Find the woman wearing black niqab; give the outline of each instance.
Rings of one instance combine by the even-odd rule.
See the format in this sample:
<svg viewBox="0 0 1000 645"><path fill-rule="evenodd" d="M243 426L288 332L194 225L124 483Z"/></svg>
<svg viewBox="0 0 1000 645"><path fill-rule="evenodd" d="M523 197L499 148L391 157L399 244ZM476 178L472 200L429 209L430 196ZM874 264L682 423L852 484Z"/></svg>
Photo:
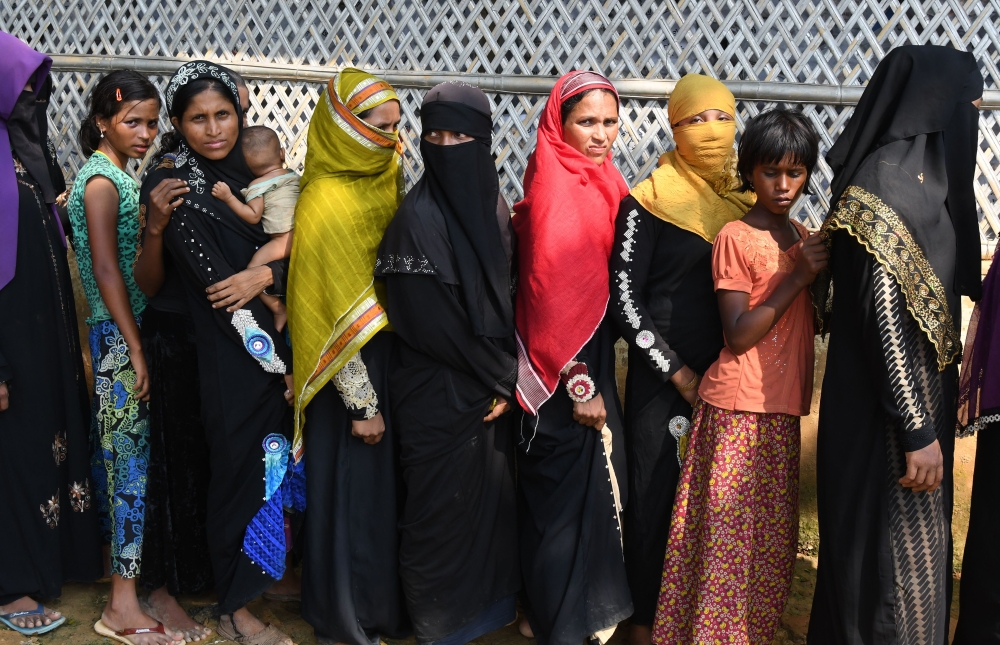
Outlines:
<svg viewBox="0 0 1000 645"><path fill-rule="evenodd" d="M513 400L516 371L510 268L512 254L509 209L499 194L499 182L490 149L492 129L490 102L480 90L467 85L446 82L429 90L421 107L422 135L420 147L425 165L424 175L407 195L385 233L376 261L375 273L387 286L389 320L400 340L390 373L389 390L406 492L400 523L400 575L418 643L462 645L515 619L515 595L520 586L516 549L515 494L511 466L512 439L509 408Z"/></svg>
<svg viewBox="0 0 1000 645"><path fill-rule="evenodd" d="M47 136L46 112L52 91L51 59L10 35L0 31L0 71L0 168L0 438L4 447L0 454L0 589L0 615L26 635L50 631L66 620L56 612L44 610L36 600L58 598L65 580L91 581L102 575L97 507L92 495L88 440L90 411L64 233L53 206L66 185Z"/></svg>
<svg viewBox="0 0 1000 645"><path fill-rule="evenodd" d="M904 645L947 644L951 580L952 473L959 352L960 296L980 297L980 248L973 185L979 114L972 102L982 96L983 81L973 54L936 46L906 46L895 49L879 64L848 126L826 157L834 171L832 209L824 225L831 248L831 276L814 284L814 301L831 336L819 418L818 491L820 534L819 571L809 630L811 645L881 643Z"/></svg>

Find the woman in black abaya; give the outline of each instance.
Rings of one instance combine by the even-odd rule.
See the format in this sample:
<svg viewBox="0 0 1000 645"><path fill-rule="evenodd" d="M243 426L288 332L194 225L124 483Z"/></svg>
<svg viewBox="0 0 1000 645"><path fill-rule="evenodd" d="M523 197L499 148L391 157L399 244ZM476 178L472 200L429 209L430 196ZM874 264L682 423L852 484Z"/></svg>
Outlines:
<svg viewBox="0 0 1000 645"><path fill-rule="evenodd" d="M492 129L490 102L480 90L464 84L444 83L429 90L421 107L422 135L420 146L426 172L404 200L384 236L375 264L375 276L386 281L389 319L399 340L388 378L394 428L398 438L406 497L400 521L400 576L418 643L461 645L515 620L515 595L520 586L516 547L515 499L511 463L512 440L509 410L514 392L517 362L514 355L510 268L512 254L509 210L499 195L499 182L490 148Z"/></svg>
<svg viewBox="0 0 1000 645"><path fill-rule="evenodd" d="M0 456L0 571L0 614L24 635L50 631L66 620L59 613L44 608L36 601L59 597L64 580L91 581L101 576L100 546L96 503L92 500L88 439L90 412L64 235L53 205L66 185L47 138L46 112L53 83L48 73L51 60L10 35L0 32L0 47L6 54L0 65L0 156L0 229L0 439L4 448Z"/></svg>
<svg viewBox="0 0 1000 645"><path fill-rule="evenodd" d="M833 295L826 290L829 280L816 280L814 301L832 333L822 394L818 436L819 570L809 629L810 644L896 643L900 645L947 644L951 581L952 464L955 426L961 295L980 297L980 246L973 184L978 128L976 101L982 96L983 81L973 54L936 46L905 46L891 51L877 68L848 126L827 157L834 171L832 210L822 228L830 237Z"/></svg>
<svg viewBox="0 0 1000 645"><path fill-rule="evenodd" d="M283 576L285 564L285 537L281 509L297 499L288 485L291 412L285 397L290 398L291 353L283 337L274 329L271 315L258 298L215 306L206 297L206 289L225 281L246 266L256 249L269 239L260 226L247 225L223 203L212 196L210 188L218 181L226 181L235 194L253 179L245 163L239 141L242 120L237 87L225 69L204 61L194 61L179 68L167 87L166 98L175 134L162 145L161 160L144 181L149 223L144 236L159 235L178 271L195 331L203 422L207 435L212 470L207 503L208 546L222 615L218 632L232 640L247 637L290 643L276 628L262 624L244 606Z"/></svg>

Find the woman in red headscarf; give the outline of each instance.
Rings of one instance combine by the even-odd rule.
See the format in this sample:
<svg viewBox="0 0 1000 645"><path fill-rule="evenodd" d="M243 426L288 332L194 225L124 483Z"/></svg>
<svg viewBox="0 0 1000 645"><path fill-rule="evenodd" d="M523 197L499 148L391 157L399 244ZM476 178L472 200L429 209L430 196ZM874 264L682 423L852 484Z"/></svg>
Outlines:
<svg viewBox="0 0 1000 645"><path fill-rule="evenodd" d="M519 528L523 578L528 601L528 622L541 645L575 645L592 636L603 644L632 609L623 560L619 516L626 494L624 476L619 484L614 473L625 474L621 416L615 380L613 344L617 336L605 314L609 298L608 266L619 203L629 193L625 180L609 157L618 132L619 97L609 80L597 73L576 71L563 76L553 89L539 125L537 145L524 178L525 199L515 205L513 224L518 237L519 283L515 313L518 348L518 399L527 413L522 423L517 461L521 499Z"/></svg>

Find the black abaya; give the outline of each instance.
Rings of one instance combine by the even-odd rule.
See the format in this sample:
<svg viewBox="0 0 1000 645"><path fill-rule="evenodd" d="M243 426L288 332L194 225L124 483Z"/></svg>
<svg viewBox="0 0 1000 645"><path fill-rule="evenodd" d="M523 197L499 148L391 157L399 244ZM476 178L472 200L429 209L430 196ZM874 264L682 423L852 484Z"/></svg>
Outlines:
<svg viewBox="0 0 1000 645"><path fill-rule="evenodd" d="M818 577L809 626L810 645L878 645L947 643L947 614L951 596L951 558L952 468L957 391L957 369L953 363L940 372L929 342L905 309L897 284L866 249L845 231L833 233L832 275L835 287L829 348L820 409L817 456L818 502L821 534ZM903 442L914 417L913 408L921 408L944 456L944 481L934 493L914 493L897 483L906 470ZM895 367L899 356L912 362L903 370ZM952 291L949 306L959 312L957 295ZM883 338L898 338L895 347Z"/></svg>
<svg viewBox="0 0 1000 645"><path fill-rule="evenodd" d="M654 216L630 196L623 200L616 222L616 233L610 266L612 292L609 313L629 345L629 366L625 396L625 445L627 450L629 503L624 512L624 556L634 608L632 624L651 626L655 615L674 498L680 469L677 438L671 434L669 423L678 416L690 420L692 408L668 379L684 365L702 375L718 357L724 342L711 268L712 244L701 237Z"/></svg>
<svg viewBox="0 0 1000 645"><path fill-rule="evenodd" d="M1000 500L1000 470L996 466L1000 453L1000 424L994 422L978 431L969 526L965 546L960 587L960 611L953 645L996 645L1000 642L1000 554L996 548L1000 537L1000 513L996 512L997 500Z"/></svg>
<svg viewBox="0 0 1000 645"><path fill-rule="evenodd" d="M517 453L521 561L527 599L527 615L537 640L543 645L577 645L593 634L614 626L632 614L633 610L623 557L621 531L601 432L573 421L573 403L561 384L534 417L525 415L522 421ZM625 442L615 378L614 343L618 336L612 321L607 317L575 360L585 363L606 407L606 424L613 434L612 462L618 479L622 505L627 507L628 487L624 477L626 466Z"/></svg>
<svg viewBox="0 0 1000 645"><path fill-rule="evenodd" d="M469 627L478 632L462 642L497 628L513 619L514 595L520 587L517 555L515 496L512 469L512 413L486 424L483 420L496 396L512 401L516 367L512 337L497 340L474 334L457 286L443 283L436 275L386 274L389 319L400 340L390 371L389 389L394 429L398 437L406 498L400 521L400 573L418 642L436 642ZM499 604L510 610L491 613Z"/></svg>
<svg viewBox="0 0 1000 645"><path fill-rule="evenodd" d="M155 297L144 311L141 335L151 383L150 410L150 455L147 475L146 504L141 581L144 588L151 591L166 586L171 595L202 593L213 586L212 568L207 545L207 501L211 467L205 431L201 421L201 402L195 327L189 315L158 309Z"/></svg>
<svg viewBox="0 0 1000 645"><path fill-rule="evenodd" d="M291 443L291 411L283 396L286 386L282 373L291 370L291 357L283 336L274 329L272 315L257 297L232 314L213 308L205 295L205 288L236 273L247 265L256 249L268 240L260 227L250 227L202 194L187 200L174 214L164 236L165 245L180 273L195 331L202 408L201 416L207 439L211 464L206 523L209 550L221 612L228 615L265 591L276 579L274 566L270 575L243 550L248 525L265 503L265 438L272 434L282 435ZM209 182L221 178L210 164L183 146L176 162L168 160L144 179L147 186L157 186L165 177L186 176L190 168L208 176ZM284 562L284 551L269 554L272 560ZM284 534L274 536L284 545Z"/></svg>
<svg viewBox="0 0 1000 645"><path fill-rule="evenodd" d="M317 637L331 642L378 645L379 637L404 638L409 628L398 570L399 537L397 525L399 498L395 476L395 438L388 389L389 365L395 344L395 333L381 330L359 350L378 400L385 428L381 441L373 446L352 435L352 417L333 382L328 382L311 400L305 428L308 513L305 524L302 615L315 629Z"/></svg>
<svg viewBox="0 0 1000 645"><path fill-rule="evenodd" d="M820 541L818 576L809 629L809 643L918 645L947 643L951 585L952 470L958 387L956 362L960 356L960 295L979 296L979 247L973 179L975 164L978 113L972 102L982 95L983 81L973 54L936 46L905 46L892 50L876 69L847 127L826 158L835 172L832 186L834 205L822 228L829 238L832 299L829 294L830 276L819 275L813 285L814 301L831 334L819 416L817 474ZM906 456L938 443L943 457L943 480L935 491L916 492L898 483L906 471Z"/></svg>
<svg viewBox="0 0 1000 645"><path fill-rule="evenodd" d="M102 575L97 510L89 464L89 403L64 237L51 207L45 203L39 185L15 157L18 204L16 268L12 280L0 290L0 380L9 383L9 409L0 413L0 435L4 448L0 457L0 485L5 493L0 498L0 605L28 595L40 598L58 598L64 580L93 581Z"/></svg>

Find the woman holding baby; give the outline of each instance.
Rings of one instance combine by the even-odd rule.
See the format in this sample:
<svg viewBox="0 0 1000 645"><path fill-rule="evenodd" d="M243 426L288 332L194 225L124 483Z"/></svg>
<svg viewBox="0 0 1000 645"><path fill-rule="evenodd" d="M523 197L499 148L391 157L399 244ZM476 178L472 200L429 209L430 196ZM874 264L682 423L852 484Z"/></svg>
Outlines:
<svg viewBox="0 0 1000 645"><path fill-rule="evenodd" d="M282 577L285 567L285 534L282 517L283 507L301 505L300 489L290 484L293 469L288 462L292 431L291 398L291 354L284 337L275 327L276 316L257 296L263 288L283 281L280 265L264 265L258 250L268 249L272 239L257 215L255 224L218 195L243 191L258 179L244 156L242 116L236 83L226 69L205 61L194 61L181 66L166 88L167 109L175 130L162 143L159 156L143 183L142 200L148 222L136 274L143 291L168 295L177 307L184 306L193 326L197 360L201 414L211 465L207 504L208 549L221 611L219 635L234 640L269 637L276 643L292 643L273 626L265 626L244 607Z"/></svg>

